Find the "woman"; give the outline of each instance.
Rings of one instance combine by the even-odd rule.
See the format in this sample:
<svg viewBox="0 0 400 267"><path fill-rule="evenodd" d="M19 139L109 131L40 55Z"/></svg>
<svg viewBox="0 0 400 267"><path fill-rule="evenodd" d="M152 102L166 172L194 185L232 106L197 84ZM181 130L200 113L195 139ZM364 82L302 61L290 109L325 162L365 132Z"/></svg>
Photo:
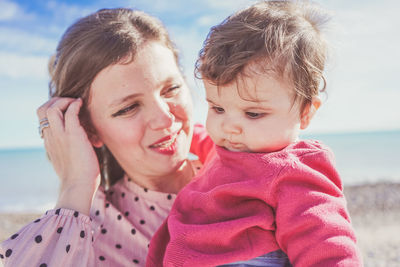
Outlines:
<svg viewBox="0 0 400 267"><path fill-rule="evenodd" d="M48 155L60 180L60 190L55 209L49 211L39 219L26 226L0 245L0 258L6 266L113 266L144 265L149 241L168 213L176 194L193 176L197 167L187 159L193 133L192 114L192 104L189 90L179 69L177 53L165 29L159 21L141 12L128 9L104 9L79 20L66 31L57 48L56 56L50 63L51 82L50 89L51 99L37 110L40 129Z"/></svg>

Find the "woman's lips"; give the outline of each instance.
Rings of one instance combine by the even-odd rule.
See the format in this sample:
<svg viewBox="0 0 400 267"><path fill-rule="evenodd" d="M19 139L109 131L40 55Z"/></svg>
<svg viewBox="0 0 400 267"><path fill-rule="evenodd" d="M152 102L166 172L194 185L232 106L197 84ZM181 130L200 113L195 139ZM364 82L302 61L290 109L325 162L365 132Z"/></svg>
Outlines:
<svg viewBox="0 0 400 267"><path fill-rule="evenodd" d="M152 149L152 150L157 152L163 154L169 155L174 154L177 149L177 138L180 132L180 130L175 133L171 135L167 136L164 137L160 139L153 144L148 147Z"/></svg>

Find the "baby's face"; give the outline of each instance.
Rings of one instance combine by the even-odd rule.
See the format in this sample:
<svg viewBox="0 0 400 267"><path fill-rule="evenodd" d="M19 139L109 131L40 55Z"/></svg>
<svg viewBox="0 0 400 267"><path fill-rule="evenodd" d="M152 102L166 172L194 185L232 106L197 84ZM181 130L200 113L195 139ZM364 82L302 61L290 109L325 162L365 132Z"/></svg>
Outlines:
<svg viewBox="0 0 400 267"><path fill-rule="evenodd" d="M232 151L251 152L270 152L282 149L297 139L301 124L301 119L299 105L293 101L294 97L293 85L271 75L258 73L253 73L239 78L238 82L234 82L228 85L218 87L204 80L206 91L206 96L209 106L206 126L210 136L216 144Z"/></svg>

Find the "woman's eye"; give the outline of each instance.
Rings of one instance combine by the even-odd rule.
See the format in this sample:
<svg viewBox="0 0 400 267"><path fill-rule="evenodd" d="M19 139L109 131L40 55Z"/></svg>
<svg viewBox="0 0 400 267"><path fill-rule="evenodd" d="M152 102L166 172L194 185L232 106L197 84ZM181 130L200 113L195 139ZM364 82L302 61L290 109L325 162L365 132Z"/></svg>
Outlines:
<svg viewBox="0 0 400 267"><path fill-rule="evenodd" d="M180 88L181 88L181 85L175 85L171 87L165 90L166 91L162 94L168 97L170 97L174 96L178 93Z"/></svg>
<svg viewBox="0 0 400 267"><path fill-rule="evenodd" d="M256 119L264 116L266 114L264 113L248 112L246 112L246 116L251 119Z"/></svg>
<svg viewBox="0 0 400 267"><path fill-rule="evenodd" d="M220 107L215 106L210 108L213 109L217 114L221 114L224 113L224 109Z"/></svg>
<svg viewBox="0 0 400 267"><path fill-rule="evenodd" d="M134 112L138 108L139 104L138 103L134 103L136 104L133 104L116 112L117 113L112 114L112 117L115 117L123 115Z"/></svg>

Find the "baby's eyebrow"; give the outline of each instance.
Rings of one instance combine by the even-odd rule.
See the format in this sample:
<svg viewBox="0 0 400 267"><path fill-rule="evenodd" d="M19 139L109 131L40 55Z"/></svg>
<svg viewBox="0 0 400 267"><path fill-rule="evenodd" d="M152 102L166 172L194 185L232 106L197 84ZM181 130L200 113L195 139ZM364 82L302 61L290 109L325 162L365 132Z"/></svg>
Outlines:
<svg viewBox="0 0 400 267"><path fill-rule="evenodd" d="M252 96L246 97L242 95L240 95L240 98L245 101L248 102L259 104L264 103L268 103L272 101L268 98L262 99L255 97L250 97Z"/></svg>
<svg viewBox="0 0 400 267"><path fill-rule="evenodd" d="M255 110L267 112L273 110L269 107L257 106L248 106L250 107L246 107L245 110Z"/></svg>
<svg viewBox="0 0 400 267"><path fill-rule="evenodd" d="M216 105L211 99L207 98L206 97L206 101L212 104Z"/></svg>

